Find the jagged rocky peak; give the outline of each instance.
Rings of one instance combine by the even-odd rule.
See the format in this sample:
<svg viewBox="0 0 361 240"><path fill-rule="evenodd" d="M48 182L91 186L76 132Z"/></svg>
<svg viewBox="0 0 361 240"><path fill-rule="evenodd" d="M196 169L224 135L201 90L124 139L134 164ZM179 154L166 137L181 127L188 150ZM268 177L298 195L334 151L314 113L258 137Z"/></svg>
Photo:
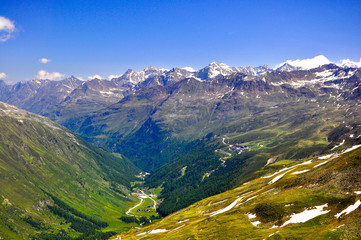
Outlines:
<svg viewBox="0 0 361 240"><path fill-rule="evenodd" d="M249 75L256 75L265 73L272 70L268 65L264 64L264 65L256 67L249 66L243 67L241 67L237 68L238 72L243 73Z"/></svg>
<svg viewBox="0 0 361 240"><path fill-rule="evenodd" d="M194 71L189 71L189 69L187 68L181 68L175 67L170 70L166 72L165 71L165 75L167 75L176 74L180 76L189 77L194 76L194 72L196 71L192 70Z"/></svg>
<svg viewBox="0 0 361 240"><path fill-rule="evenodd" d="M135 85L145 81L147 79L151 77L153 77L161 75L164 71L165 70L160 70L160 69L154 66L150 66L141 71L137 72L131 69L128 69L123 75L118 78L111 79L114 81L118 81L124 83L122 84L130 83Z"/></svg>
<svg viewBox="0 0 361 240"><path fill-rule="evenodd" d="M301 68L293 66L288 63L284 63L284 64L277 68L276 71L284 71L288 72L296 70L298 70Z"/></svg>
<svg viewBox="0 0 361 240"><path fill-rule="evenodd" d="M76 77L72 75L69 77L65 79L70 80L81 80L77 78Z"/></svg>
<svg viewBox="0 0 361 240"><path fill-rule="evenodd" d="M196 77L199 78L203 80L212 79L224 76L230 75L230 74L238 72L237 69L238 68L228 66L227 64L221 63L213 62L209 64L209 65L202 69L197 72Z"/></svg>
<svg viewBox="0 0 361 240"><path fill-rule="evenodd" d="M144 79L143 81L148 78L151 77L157 76L163 73L163 71L158 68L154 66L150 66L146 68L142 71L138 73L140 73L144 72Z"/></svg>
<svg viewBox="0 0 361 240"><path fill-rule="evenodd" d="M146 72L159 72L160 70L160 69L152 65L152 66L147 67L143 70Z"/></svg>

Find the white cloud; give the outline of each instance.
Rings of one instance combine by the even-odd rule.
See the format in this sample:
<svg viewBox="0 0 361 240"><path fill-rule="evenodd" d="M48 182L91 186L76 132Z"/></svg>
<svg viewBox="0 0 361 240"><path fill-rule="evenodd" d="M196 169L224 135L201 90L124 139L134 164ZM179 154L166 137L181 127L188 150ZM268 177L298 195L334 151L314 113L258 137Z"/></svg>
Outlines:
<svg viewBox="0 0 361 240"><path fill-rule="evenodd" d="M62 79L60 78L64 77L64 74L62 74L58 72L53 72L51 73L44 70L39 70L37 75L36 78L39 79L57 80Z"/></svg>
<svg viewBox="0 0 361 240"><path fill-rule="evenodd" d="M2 16L0 16L0 40L1 42L5 42L11 38L13 33L16 31L16 28L13 22L9 19Z"/></svg>
<svg viewBox="0 0 361 240"><path fill-rule="evenodd" d="M109 75L108 78L110 80L114 78L118 78L122 76L122 74L118 74L120 75Z"/></svg>
<svg viewBox="0 0 361 240"><path fill-rule="evenodd" d="M99 75L95 75L93 76L88 76L88 79L91 80L97 78L98 79L102 79L104 78Z"/></svg>
<svg viewBox="0 0 361 240"><path fill-rule="evenodd" d="M51 60L46 58L42 58L38 60L40 61L40 62L45 64L51 62Z"/></svg>
<svg viewBox="0 0 361 240"><path fill-rule="evenodd" d="M293 60L288 60L285 62L281 63L275 67L277 68L285 64L286 63L290 64L290 65L295 67L299 67L302 69L310 69L314 68L327 64L331 63L325 56L321 55L315 57L310 59L306 59L300 60L301 59Z"/></svg>
<svg viewBox="0 0 361 240"><path fill-rule="evenodd" d="M196 70L191 67L183 67L183 69L188 71L191 72L195 72Z"/></svg>
<svg viewBox="0 0 361 240"><path fill-rule="evenodd" d="M5 72L1 72L0 75L0 79L3 79L7 78L7 74Z"/></svg>
<svg viewBox="0 0 361 240"><path fill-rule="evenodd" d="M82 81L85 81L83 77L75 77L78 79Z"/></svg>

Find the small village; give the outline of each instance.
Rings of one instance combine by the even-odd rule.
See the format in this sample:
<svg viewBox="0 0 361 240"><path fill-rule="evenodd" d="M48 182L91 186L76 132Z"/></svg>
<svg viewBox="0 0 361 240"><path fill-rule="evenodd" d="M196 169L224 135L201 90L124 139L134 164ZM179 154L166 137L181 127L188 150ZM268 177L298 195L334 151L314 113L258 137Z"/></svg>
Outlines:
<svg viewBox="0 0 361 240"><path fill-rule="evenodd" d="M249 149L249 147L248 146L244 146L240 144L232 144L234 145L229 145L229 146L228 150L232 151L238 154L240 154L244 151Z"/></svg>

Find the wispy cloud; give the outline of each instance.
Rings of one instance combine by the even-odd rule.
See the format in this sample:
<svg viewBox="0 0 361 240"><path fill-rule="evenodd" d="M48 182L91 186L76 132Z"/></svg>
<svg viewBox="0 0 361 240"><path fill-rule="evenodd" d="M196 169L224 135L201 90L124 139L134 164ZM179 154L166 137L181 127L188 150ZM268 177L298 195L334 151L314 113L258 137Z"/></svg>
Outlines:
<svg viewBox="0 0 361 240"><path fill-rule="evenodd" d="M45 64L51 62L51 60L46 58L42 58L38 60L40 61L40 62Z"/></svg>
<svg viewBox="0 0 361 240"><path fill-rule="evenodd" d="M58 72L51 72L51 73L44 70L39 70L37 75L36 78L39 79L57 80L62 79L60 78L64 77L64 74L62 74Z"/></svg>
<svg viewBox="0 0 361 240"><path fill-rule="evenodd" d="M17 30L16 29L14 22L9 19L2 16L0 16L0 40L1 42L5 42L11 38L13 33Z"/></svg>
<svg viewBox="0 0 361 240"><path fill-rule="evenodd" d="M88 78L89 80L97 78L98 79L102 79L104 78L99 75L95 75L93 76L88 76Z"/></svg>
<svg viewBox="0 0 361 240"><path fill-rule="evenodd" d="M183 69L188 71L191 72L195 72L196 70L191 67L183 67Z"/></svg>
<svg viewBox="0 0 361 240"><path fill-rule="evenodd" d="M5 72L1 72L0 75L0 79L3 79L7 78L7 74Z"/></svg>
<svg viewBox="0 0 361 240"><path fill-rule="evenodd" d="M108 78L110 80L114 78L118 78L122 76L122 74L118 74L120 75L109 75Z"/></svg>

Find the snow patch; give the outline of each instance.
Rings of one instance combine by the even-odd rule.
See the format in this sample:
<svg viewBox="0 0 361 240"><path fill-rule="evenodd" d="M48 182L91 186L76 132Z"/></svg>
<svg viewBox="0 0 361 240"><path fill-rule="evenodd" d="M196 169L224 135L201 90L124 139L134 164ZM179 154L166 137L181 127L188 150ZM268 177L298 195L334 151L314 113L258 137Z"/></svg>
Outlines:
<svg viewBox="0 0 361 240"><path fill-rule="evenodd" d="M270 181L269 182L268 184L272 184L276 182L280 179L286 174L292 170L294 170L292 169L298 166L310 164L312 163L312 160L311 160L304 162L293 166L288 168L281 169L281 170L276 173L279 173L281 171L289 170L285 172L284 173L277 176ZM272 176L276 174L272 174L271 176ZM267 177L262 177L265 178ZM270 177L269 175L268 177Z"/></svg>
<svg viewBox="0 0 361 240"><path fill-rule="evenodd" d="M335 228L337 229L342 227L346 225L345 224L341 224L343 225L339 225L338 227Z"/></svg>
<svg viewBox="0 0 361 240"><path fill-rule="evenodd" d="M152 230L148 233L150 234L154 234L166 232L169 230L163 229L155 229L153 230Z"/></svg>
<svg viewBox="0 0 361 240"><path fill-rule="evenodd" d="M231 204L224 208L216 211L212 213L208 214L211 216L214 216L225 212L230 210L238 204L238 202L239 202L244 198L242 197L240 198L239 198L232 202Z"/></svg>
<svg viewBox="0 0 361 240"><path fill-rule="evenodd" d="M332 210L325 210L323 209L328 207L328 203L323 205L313 207L316 209L311 209L309 210L307 209L300 213L294 214L292 214L290 219L288 220L281 226L279 227L283 227L289 224L294 223L302 223L312 219L316 217L327 213L331 211Z"/></svg>
<svg viewBox="0 0 361 240"><path fill-rule="evenodd" d="M310 171L308 170L301 170L303 171L297 171L290 174L294 175L304 173Z"/></svg>
<svg viewBox="0 0 361 240"><path fill-rule="evenodd" d="M335 72L331 70L326 70L326 71L314 73L316 74L316 77L329 77L330 76Z"/></svg>
<svg viewBox="0 0 361 240"><path fill-rule="evenodd" d="M286 172L277 176L270 181L269 182L268 184L272 184L276 182L280 179L287 173L291 171L292 170L290 170Z"/></svg>
<svg viewBox="0 0 361 240"><path fill-rule="evenodd" d="M256 222L250 222L255 226L257 226L262 222L258 221L254 221Z"/></svg>
<svg viewBox="0 0 361 240"><path fill-rule="evenodd" d="M103 95L111 95L115 93L111 92L105 91L101 91L99 92Z"/></svg>
<svg viewBox="0 0 361 240"><path fill-rule="evenodd" d="M294 166L307 165L312 163L312 160L310 160L305 162L304 162L297 165Z"/></svg>
<svg viewBox="0 0 361 240"><path fill-rule="evenodd" d="M182 225L170 231L171 232L173 232L187 225L185 224Z"/></svg>
<svg viewBox="0 0 361 240"><path fill-rule="evenodd" d="M189 221L189 219L185 219L187 220L182 220L177 222L178 224L183 223Z"/></svg>
<svg viewBox="0 0 361 240"><path fill-rule="evenodd" d="M311 160L295 165L294 166L282 169L274 174L273 174L269 176L265 176L261 178L268 178L275 175L276 174L280 173L278 172L284 172L282 171L289 170L285 172L284 173L277 176L270 181L269 182L268 184L272 184L276 182L284 176L284 175L293 170L293 168L297 167L298 166L310 164L312 163L312 160Z"/></svg>
<svg viewBox="0 0 361 240"><path fill-rule="evenodd" d="M246 200L245 202L247 202L259 196L257 195L252 197L251 197Z"/></svg>
<svg viewBox="0 0 361 240"><path fill-rule="evenodd" d="M345 142L345 138L339 145L334 146L331 150L331 151L338 147L342 146Z"/></svg>
<svg viewBox="0 0 361 240"><path fill-rule="evenodd" d="M358 208L361 204L361 201L359 200L354 203L356 204L351 205L339 213L334 216L337 218L338 218L342 215L344 214L347 215Z"/></svg>
<svg viewBox="0 0 361 240"><path fill-rule="evenodd" d="M252 219L257 217L257 215L256 214L248 213L245 214L249 217L247 218Z"/></svg>
<svg viewBox="0 0 361 240"><path fill-rule="evenodd" d="M328 160L326 161L325 161L321 163L314 166L313 168L316 168L325 164L329 162L329 160Z"/></svg>
<svg viewBox="0 0 361 240"><path fill-rule="evenodd" d="M296 166L291 166L293 167L287 167L280 170L270 175L267 175L260 178L269 178L274 176L280 173L293 168Z"/></svg>
<svg viewBox="0 0 361 240"><path fill-rule="evenodd" d="M323 160L327 159L333 156L335 154L333 153L331 154L329 154L324 156L318 157L318 159Z"/></svg>
<svg viewBox="0 0 361 240"><path fill-rule="evenodd" d="M354 145L356 146L352 146L352 147L347 149L342 152L342 153L346 153L356 149L360 147L361 147L361 145Z"/></svg>

